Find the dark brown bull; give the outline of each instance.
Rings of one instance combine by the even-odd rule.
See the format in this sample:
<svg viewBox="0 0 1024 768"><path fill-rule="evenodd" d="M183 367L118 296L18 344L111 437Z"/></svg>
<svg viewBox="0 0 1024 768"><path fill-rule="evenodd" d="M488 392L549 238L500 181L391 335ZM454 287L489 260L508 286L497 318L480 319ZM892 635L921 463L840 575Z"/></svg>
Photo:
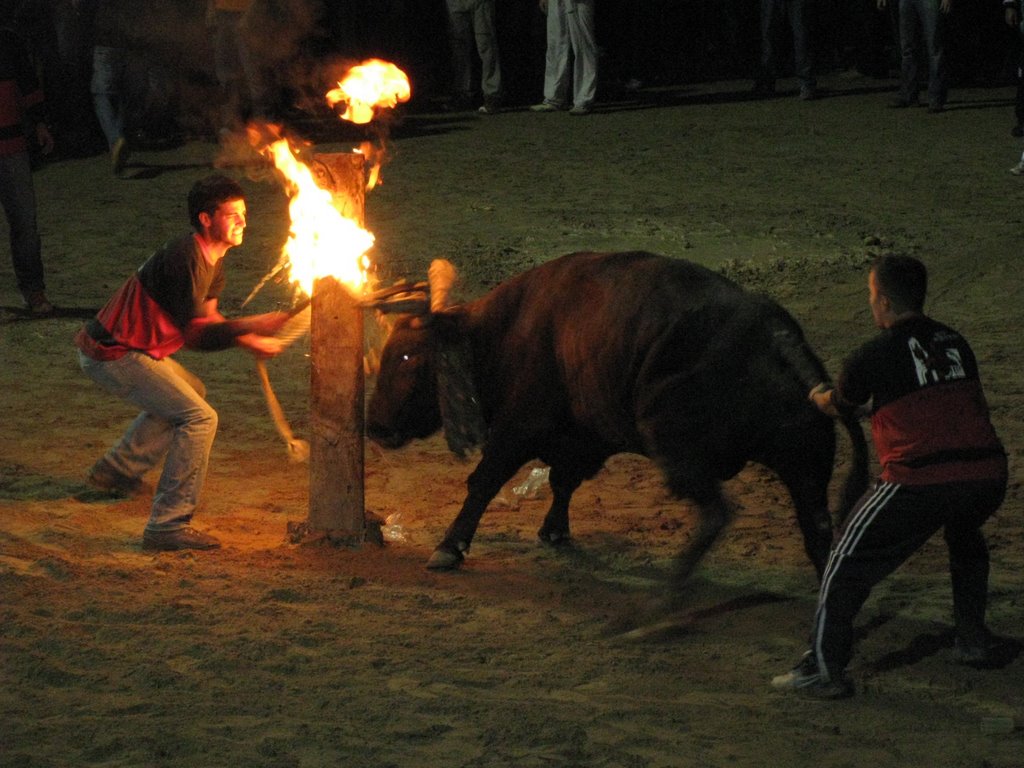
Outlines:
<svg viewBox="0 0 1024 768"><path fill-rule="evenodd" d="M719 486L751 460L773 469L790 492L807 553L821 577L833 535L827 495L836 450L834 423L807 401L808 390L829 377L793 318L774 301L748 293L731 281L699 265L642 252L568 254L509 279L478 300L421 317L401 316L383 350L379 377L368 409L368 435L387 448L435 433L442 426L436 360L442 350L466 349L486 432L480 462L468 478L468 497L427 564L430 569L455 568L462 562L487 505L525 463L536 458L549 465L553 501L538 533L542 541L558 544L569 539L568 505L576 487L596 474L610 455L627 452L645 455L658 464L673 495L695 502L701 514L697 533L677 560L677 585L684 580L732 516ZM854 458L837 514L842 519L867 484L867 447L858 422L844 422L852 442Z"/></svg>

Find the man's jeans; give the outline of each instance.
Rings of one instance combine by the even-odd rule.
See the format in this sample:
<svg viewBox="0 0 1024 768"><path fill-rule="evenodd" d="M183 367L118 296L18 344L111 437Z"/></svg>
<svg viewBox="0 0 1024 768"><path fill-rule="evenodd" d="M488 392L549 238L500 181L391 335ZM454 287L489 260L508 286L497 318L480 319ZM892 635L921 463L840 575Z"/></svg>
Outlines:
<svg viewBox="0 0 1024 768"><path fill-rule="evenodd" d="M26 151L9 156L0 156L0 201L9 224L12 262L18 288L27 298L30 294L45 291L43 264L41 258L41 243L37 223L37 212L30 156Z"/></svg>
<svg viewBox="0 0 1024 768"><path fill-rule="evenodd" d="M99 362L79 352L79 361L83 371L103 388L142 410L122 438L103 458L114 470L129 478L140 478L166 455L164 467L155 491L151 515L146 527L150 531L176 530L188 525L196 508L204 482L210 453L218 423L217 412L204 400L205 388L200 380L171 358L157 360L138 352L129 352L117 360Z"/></svg>
<svg viewBox="0 0 1024 768"><path fill-rule="evenodd" d="M501 78L499 54L495 26L495 0L448 0L448 9L452 34L454 85L455 96L468 97L472 94L472 76L474 67L472 57L474 42L481 61L481 89L486 101L497 100L501 95Z"/></svg>
<svg viewBox="0 0 1024 768"><path fill-rule="evenodd" d="M929 107L944 107L947 95L947 89L943 42L945 20L939 6L939 0L899 0L899 24L901 55L901 84L900 97L911 102L916 101L919 90L919 55L923 38L928 60L928 95Z"/></svg>
<svg viewBox="0 0 1024 768"><path fill-rule="evenodd" d="M809 38L809 32L811 28L811 4L806 0L761 0L762 77L763 81L766 85L773 85L778 74L778 48L780 41L778 37L784 14L788 17L792 32L795 72L803 87L812 88L816 87L811 54L812 44Z"/></svg>
<svg viewBox="0 0 1024 768"><path fill-rule="evenodd" d="M126 60L127 52L123 49L96 45L93 50L93 73L91 83L91 88L96 116L110 148L123 136L127 65Z"/></svg>

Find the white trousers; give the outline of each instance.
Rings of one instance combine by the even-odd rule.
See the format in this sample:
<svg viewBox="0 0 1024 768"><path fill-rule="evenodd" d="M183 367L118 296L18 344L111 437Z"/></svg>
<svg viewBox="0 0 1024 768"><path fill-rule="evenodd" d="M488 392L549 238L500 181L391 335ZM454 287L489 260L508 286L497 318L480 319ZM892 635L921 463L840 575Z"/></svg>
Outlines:
<svg viewBox="0 0 1024 768"><path fill-rule="evenodd" d="M548 0L546 35L547 42L544 87L544 101L559 108L564 107L571 97L572 104L577 107L590 107L595 99L597 83L597 46L594 31L594 0Z"/></svg>

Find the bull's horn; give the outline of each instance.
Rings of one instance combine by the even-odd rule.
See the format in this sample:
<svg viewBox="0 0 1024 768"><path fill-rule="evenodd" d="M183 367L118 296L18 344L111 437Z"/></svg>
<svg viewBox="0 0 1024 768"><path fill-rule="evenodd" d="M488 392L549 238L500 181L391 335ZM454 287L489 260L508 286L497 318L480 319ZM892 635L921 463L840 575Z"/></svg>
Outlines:
<svg viewBox="0 0 1024 768"><path fill-rule="evenodd" d="M428 287L426 283L414 283L403 282L377 291L364 297L359 303L360 307L376 309L386 314L401 313L407 313L417 315L425 315L429 312Z"/></svg>
<svg viewBox="0 0 1024 768"><path fill-rule="evenodd" d="M436 259L431 262L428 272L428 279L430 298L430 312L436 313L444 310L449 304L450 294L458 278L457 271L452 263L443 259Z"/></svg>

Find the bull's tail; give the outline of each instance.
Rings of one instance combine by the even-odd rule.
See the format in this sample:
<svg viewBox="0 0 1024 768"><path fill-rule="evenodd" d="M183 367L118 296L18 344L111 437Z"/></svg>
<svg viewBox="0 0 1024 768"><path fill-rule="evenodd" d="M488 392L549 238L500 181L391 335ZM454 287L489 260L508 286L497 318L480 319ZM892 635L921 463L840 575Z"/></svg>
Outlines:
<svg viewBox="0 0 1024 768"><path fill-rule="evenodd" d="M798 379L806 392L820 383L830 383L828 375L816 354L811 350L795 322L791 320L786 323L777 323L773 329L774 347ZM858 419L854 414L839 418L851 440L852 462L848 473L843 482L835 522L842 524L868 486L869 478L869 457L867 443Z"/></svg>
<svg viewBox="0 0 1024 768"><path fill-rule="evenodd" d="M867 443L862 428L858 419L854 414L840 418L850 438L852 453L852 463L842 486L839 503L836 513L836 523L842 525L858 500L867 488L869 481L869 456Z"/></svg>

